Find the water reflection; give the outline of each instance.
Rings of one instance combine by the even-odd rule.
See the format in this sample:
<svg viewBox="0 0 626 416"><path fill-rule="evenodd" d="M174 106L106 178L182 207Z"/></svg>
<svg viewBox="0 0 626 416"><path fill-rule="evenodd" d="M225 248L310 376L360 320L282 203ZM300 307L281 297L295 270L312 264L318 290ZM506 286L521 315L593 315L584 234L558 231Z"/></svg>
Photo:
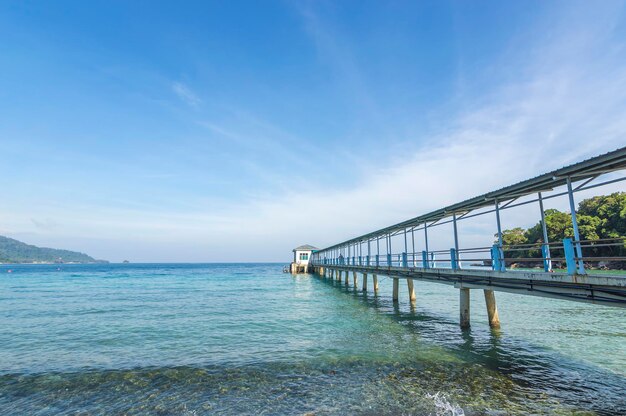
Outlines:
<svg viewBox="0 0 626 416"><path fill-rule="evenodd" d="M506 328L492 328L488 327L461 329L456 322L431 314L423 308L419 307L419 296L417 302L392 302L390 298L369 293L364 295L347 288L344 292L376 311L381 319L388 319L406 328L419 337L420 342L427 342L445 347L446 353L452 354L464 362L479 365L484 369L506 377L506 382L511 384L512 389L546 399L555 400L563 404L574 408L591 410L600 414L626 414L626 377L567 357L545 348L512 336L507 336ZM448 376L459 381L453 374L455 370L447 369Z"/></svg>

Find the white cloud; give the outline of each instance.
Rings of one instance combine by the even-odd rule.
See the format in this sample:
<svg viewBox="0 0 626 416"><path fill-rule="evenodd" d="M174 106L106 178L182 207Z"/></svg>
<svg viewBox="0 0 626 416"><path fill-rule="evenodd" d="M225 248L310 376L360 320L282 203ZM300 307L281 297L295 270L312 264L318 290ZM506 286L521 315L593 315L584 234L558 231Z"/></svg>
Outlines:
<svg viewBox="0 0 626 416"><path fill-rule="evenodd" d="M211 261L288 260L292 247L304 243L325 246L560 167L626 145L626 61L624 40L614 35L621 13L610 10L600 16L565 14L560 22L551 22L553 35L549 43L539 38L536 45L526 45L533 51L531 60L522 63L523 80L500 86L455 120L445 120L439 134L425 138L417 130L414 135L423 145L412 154L403 154L396 160L378 160L375 155L361 162L368 165L354 187L340 189L333 183L320 183L313 177L307 187L298 186L273 195L249 198L243 203L192 209L185 213L160 210L101 209L96 212L85 209L69 218L62 208L38 212L36 206L28 215L55 219L65 227L57 236L69 242L79 242L93 248L92 255L117 260L128 258L134 261ZM470 243L491 237L493 218L487 218L460 230L462 242ZM3 231L11 233L38 231L14 211L0 214L12 228ZM214 123L203 123L206 128L236 143L249 143L249 136ZM173 83L172 90L191 106L199 105L201 100L182 83ZM507 214L506 224L524 226L535 222L536 218ZM330 42L323 32L322 24L309 16L311 28L319 43ZM354 76L353 90L369 104L369 98L359 78ZM348 60L340 65L346 76L354 75L355 63ZM433 238L433 245L449 246L450 234ZM275 142L268 139L248 146L268 146ZM339 55L336 44L330 44L332 56ZM505 59L514 59L514 53L508 52ZM288 157L290 150L278 149ZM90 236L98 236L99 241L88 240ZM380 110L365 105L373 113ZM294 170L298 166L294 156Z"/></svg>
<svg viewBox="0 0 626 416"><path fill-rule="evenodd" d="M188 87L182 83L178 82L174 82L171 86L172 90L178 97L180 99L189 105L189 106L196 107L202 103L202 100Z"/></svg>

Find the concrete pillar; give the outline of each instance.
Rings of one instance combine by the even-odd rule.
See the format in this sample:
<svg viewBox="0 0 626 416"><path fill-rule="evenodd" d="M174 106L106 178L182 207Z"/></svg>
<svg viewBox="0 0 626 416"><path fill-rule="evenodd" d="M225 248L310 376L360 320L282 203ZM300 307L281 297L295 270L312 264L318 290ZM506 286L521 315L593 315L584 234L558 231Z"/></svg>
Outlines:
<svg viewBox="0 0 626 416"><path fill-rule="evenodd" d="M397 278L393 278L393 292L392 296L393 302L398 302L399 294L399 279Z"/></svg>
<svg viewBox="0 0 626 416"><path fill-rule="evenodd" d="M344 282L345 280L345 285L348 286L349 282L349 272L346 271L345 273L345 277Z"/></svg>
<svg viewBox="0 0 626 416"><path fill-rule="evenodd" d="M340 283L342 275L342 271L340 270L338 270L337 273L337 281L339 281Z"/></svg>
<svg viewBox="0 0 626 416"><path fill-rule="evenodd" d="M500 328L500 322L498 314L496 301L494 291L492 290L484 290L484 295L487 309L489 325L493 328Z"/></svg>
<svg viewBox="0 0 626 416"><path fill-rule="evenodd" d="M365 273L363 273L363 279L362 290L365 292L367 292L367 283L368 285L367 278L367 274Z"/></svg>
<svg viewBox="0 0 626 416"><path fill-rule="evenodd" d="M414 283L413 279L407 279L407 285L409 294L409 298L410 302L415 302L416 298L415 292L414 289Z"/></svg>
<svg viewBox="0 0 626 416"><path fill-rule="evenodd" d="M373 276L373 289L375 293L378 292L379 289L377 276L375 273Z"/></svg>
<svg viewBox="0 0 626 416"><path fill-rule="evenodd" d="M353 284L355 289L357 289L358 285L358 280L357 273L355 272L353 272Z"/></svg>
<svg viewBox="0 0 626 416"><path fill-rule="evenodd" d="M460 288L460 324L461 328L470 328L470 289L464 288Z"/></svg>

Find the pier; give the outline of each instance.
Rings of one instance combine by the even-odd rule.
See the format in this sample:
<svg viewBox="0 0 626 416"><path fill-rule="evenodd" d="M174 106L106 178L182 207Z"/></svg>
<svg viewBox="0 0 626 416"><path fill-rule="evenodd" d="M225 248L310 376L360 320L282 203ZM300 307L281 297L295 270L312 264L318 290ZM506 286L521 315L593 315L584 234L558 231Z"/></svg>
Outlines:
<svg viewBox="0 0 626 416"><path fill-rule="evenodd" d="M493 327L500 327L495 292L500 291L512 293L619 307L626 307L626 276L609 270L597 274L594 269L610 262L623 265L626 257L618 256L600 256L595 253L599 247L624 247L626 240L624 236L608 239L582 240L576 213L576 198L579 193L626 180L626 147L529 179L339 243L313 252L309 264L312 271L323 278L335 279L358 287L360 276L363 291L368 292L368 279L372 281L371 291L378 292L378 278L383 275L393 279L392 300L398 303L400 280L406 281L409 302L420 302L414 281L425 281L450 285L459 290L459 320L461 327L470 327L470 289L483 290L489 325ZM511 208L536 205L543 236L540 243L520 245L504 245L501 217ZM573 236L560 241L549 241L545 217L544 202L554 198L566 198L570 210ZM496 243L490 246L472 247L462 246L459 240L459 229L465 220L487 215L491 219ZM452 229L450 246L444 249L432 250L429 244L429 234L446 223ZM513 261L539 265L539 269L527 267L523 270L513 269ZM516 251L534 252L538 255L526 258L506 256Z"/></svg>

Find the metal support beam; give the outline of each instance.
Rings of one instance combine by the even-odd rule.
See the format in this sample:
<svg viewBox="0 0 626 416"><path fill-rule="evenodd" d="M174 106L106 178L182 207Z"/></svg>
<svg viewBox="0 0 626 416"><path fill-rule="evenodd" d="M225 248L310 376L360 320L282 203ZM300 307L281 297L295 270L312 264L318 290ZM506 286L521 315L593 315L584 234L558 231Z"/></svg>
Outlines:
<svg viewBox="0 0 626 416"><path fill-rule="evenodd" d="M416 258L415 245L414 228L412 228L411 231L412 249L412 261L413 267L417 267Z"/></svg>
<svg viewBox="0 0 626 416"><path fill-rule="evenodd" d="M455 262L457 267L455 268L461 268L460 265L459 245L458 241L458 237L457 220L456 213L453 213L453 220L454 240L454 244L455 244L454 248Z"/></svg>
<svg viewBox="0 0 626 416"><path fill-rule="evenodd" d="M378 257L378 256L380 253L379 245L380 239L378 236L376 241L377 243L377 259ZM378 267L378 264L377 265Z"/></svg>
<svg viewBox="0 0 626 416"><path fill-rule="evenodd" d="M500 261L499 260L500 267L500 271L506 271L506 267L503 248L503 240L501 224L500 216L499 201L495 199L495 208L497 227L497 231L499 251Z"/></svg>
<svg viewBox="0 0 626 416"><path fill-rule="evenodd" d="M430 255L429 251L428 234L428 226L425 222L424 227L425 246L426 255L427 253L427 259ZM429 267L434 267L434 266L429 263Z"/></svg>
<svg viewBox="0 0 626 416"><path fill-rule="evenodd" d="M578 226L577 221L576 212L576 208L572 188L571 179L569 176L565 179L567 180L567 185L570 208L574 235L576 254L577 258L578 274L585 274L582 251Z"/></svg>
<svg viewBox="0 0 626 416"><path fill-rule="evenodd" d="M404 232L404 253L407 253L408 251L407 236L407 232L405 227ZM406 267L405 265L404 267Z"/></svg>
<svg viewBox="0 0 626 416"><path fill-rule="evenodd" d="M543 237L542 251L542 255L544 263L544 271L548 272L552 272L552 265L550 249L546 222L545 217L545 210L544 210L542 193L539 191L538 196L539 205L541 213L541 221Z"/></svg>

